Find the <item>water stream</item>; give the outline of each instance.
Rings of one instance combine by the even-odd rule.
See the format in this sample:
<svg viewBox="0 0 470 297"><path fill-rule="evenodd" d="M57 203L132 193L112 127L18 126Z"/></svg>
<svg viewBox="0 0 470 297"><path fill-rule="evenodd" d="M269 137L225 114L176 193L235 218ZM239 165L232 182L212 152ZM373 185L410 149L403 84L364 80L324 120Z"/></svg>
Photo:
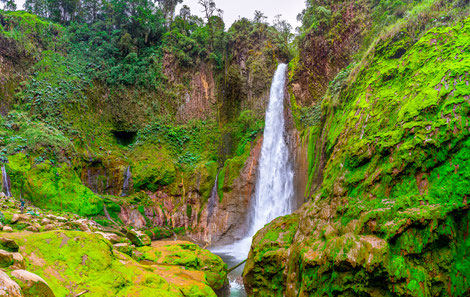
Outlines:
<svg viewBox="0 0 470 297"><path fill-rule="evenodd" d="M293 169L289 161L289 152L285 141L284 98L284 93L287 65L280 63L272 81L269 104L266 113L264 135L254 196L249 215L249 230L245 238L230 245L211 249L216 254L220 255L225 262L231 267L247 258L253 237L263 226L276 218L291 213L293 209ZM239 267L229 275L231 287L231 296L247 296L240 279L244 267Z"/></svg>
<svg viewBox="0 0 470 297"><path fill-rule="evenodd" d="M129 185L131 177L131 175L130 166L128 166L124 175L124 179L122 191L121 196L123 197L128 195L129 189Z"/></svg>
<svg viewBox="0 0 470 297"><path fill-rule="evenodd" d="M2 181L3 189L2 189L4 193L7 197L11 197L12 195L11 193L9 179L6 170L5 165L3 165L1 171L2 169Z"/></svg>

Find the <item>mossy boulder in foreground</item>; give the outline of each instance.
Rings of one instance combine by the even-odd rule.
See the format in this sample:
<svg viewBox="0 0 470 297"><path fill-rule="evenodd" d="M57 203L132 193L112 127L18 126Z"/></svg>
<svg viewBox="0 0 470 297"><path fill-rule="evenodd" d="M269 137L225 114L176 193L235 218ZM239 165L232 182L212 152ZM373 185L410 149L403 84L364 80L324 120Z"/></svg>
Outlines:
<svg viewBox="0 0 470 297"><path fill-rule="evenodd" d="M11 272L13 278L20 286L22 290L23 296L30 297L38 296L47 297L55 297L54 293L45 281L40 277L32 273L25 270L15 270Z"/></svg>
<svg viewBox="0 0 470 297"><path fill-rule="evenodd" d="M98 234L75 231L54 231L39 233L12 233L3 235L14 240L18 243L20 253L24 256L26 263L26 270L37 275L41 279L48 284L55 296L63 296L74 295L87 291L86 295L93 296L216 296L210 285L211 271L220 272L221 284L226 280L226 268L220 258L216 259L212 262L204 260L214 255L197 247L192 250L185 250L185 257L197 259L198 266L185 267L187 263L179 261L175 258L165 258L164 263L144 263L140 264L130 257L114 249L111 243ZM17 270L10 273L14 278L19 280L24 292L44 289L39 282L32 282ZM156 246L154 254L165 254L165 251L160 252ZM174 249L179 249L178 245L174 245ZM221 267L221 272L215 269Z"/></svg>
<svg viewBox="0 0 470 297"><path fill-rule="evenodd" d="M141 254L139 259L162 265L176 265L181 266L190 271L202 271L209 286L215 290L221 290L227 283L227 264L225 264L219 256L215 255L208 251L200 248L196 244L184 241L157 241L152 243L152 247L142 247L137 249Z"/></svg>

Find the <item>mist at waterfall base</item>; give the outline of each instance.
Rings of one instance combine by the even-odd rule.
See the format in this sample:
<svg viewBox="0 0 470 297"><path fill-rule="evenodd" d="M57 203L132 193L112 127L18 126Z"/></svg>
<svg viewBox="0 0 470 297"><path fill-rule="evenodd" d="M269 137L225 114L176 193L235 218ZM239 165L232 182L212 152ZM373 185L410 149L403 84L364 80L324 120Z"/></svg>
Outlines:
<svg viewBox="0 0 470 297"><path fill-rule="evenodd" d="M230 245L211 249L212 252L222 257L230 268L247 258L253 238L257 231L276 218L292 213L293 205L293 170L289 160L289 153L285 138L284 99L284 93L287 65L281 63L277 69L272 82L269 103L266 113L264 135L254 196L248 218L249 230L244 238ZM245 296L244 289L238 280L243 270L243 265L229 275L231 287L231 296Z"/></svg>

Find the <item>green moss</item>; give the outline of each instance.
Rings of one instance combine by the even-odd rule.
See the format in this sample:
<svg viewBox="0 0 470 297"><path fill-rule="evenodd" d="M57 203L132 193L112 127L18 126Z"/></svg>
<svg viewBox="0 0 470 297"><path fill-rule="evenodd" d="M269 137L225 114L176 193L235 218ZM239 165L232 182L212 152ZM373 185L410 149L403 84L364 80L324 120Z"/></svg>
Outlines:
<svg viewBox="0 0 470 297"><path fill-rule="evenodd" d="M285 269L277 263L292 243L299 223L299 219L298 215L291 215L289 216L281 217L274 220L256 234L252 246L253 247L244 269L243 276L253 289L253 294L259 296L282 296L285 289L286 280L286 276L283 271Z"/></svg>
<svg viewBox="0 0 470 297"><path fill-rule="evenodd" d="M235 179L239 177L241 171L245 165L246 161L250 155L250 151L251 145L247 143L242 154L231 159L226 160L223 169L220 171L218 181L218 192L220 201L222 201L224 192L229 192L232 190L232 186Z"/></svg>
<svg viewBox="0 0 470 297"><path fill-rule="evenodd" d="M167 229L160 227L154 227L154 228L144 231L152 240L157 240L170 237L173 235L173 232Z"/></svg>
<svg viewBox="0 0 470 297"><path fill-rule="evenodd" d="M12 235L22 248L27 260L27 270L37 274L45 279L54 292L56 296L63 296L88 289L96 296L105 296L110 294L119 296L133 286L148 290L152 288L154 292L166 291L170 295L168 283L159 276L141 269L136 266L122 264L111 251L109 244L98 235L81 232L62 232L58 231L26 235Z"/></svg>
<svg viewBox="0 0 470 297"><path fill-rule="evenodd" d="M31 161L24 154L20 153L9 158L8 168L11 176L13 193L19 198L21 190L25 197L32 201L36 205L47 209L72 212L87 216L95 215L101 212L102 204L102 200L89 189L83 185L78 177L71 167L65 163L53 166L49 160L33 166Z"/></svg>
<svg viewBox="0 0 470 297"><path fill-rule="evenodd" d="M172 160L167 150L163 148L157 152L147 148L146 146L137 146L132 152L131 158L133 166L132 167L134 188L137 190L142 190L147 189L152 191L156 191L162 187L166 186L174 182L176 178L176 170Z"/></svg>
<svg viewBox="0 0 470 297"><path fill-rule="evenodd" d="M468 198L470 194L470 164L469 119L470 105L468 88L470 81L468 70L470 57L465 49L470 38L470 18L455 24L448 23L417 35L415 25L405 23L382 35L355 69L346 69L333 81L323 103L325 125L319 131L309 130L309 181L319 162L317 140L321 139L327 163L323 173L323 183L318 195L299 211L300 221L290 222L280 228L276 220L255 235L250 257L245 267L244 278L254 295L353 296L466 296L470 287L468 255ZM284 243L280 234L290 225L299 227L291 244Z"/></svg>
<svg viewBox="0 0 470 297"><path fill-rule="evenodd" d="M227 278L227 265L217 256L201 248L195 244L187 242L175 242L170 244L163 242L155 247L146 247L138 248L139 252L143 253L143 259L157 263L169 265L176 265L185 267L185 269L192 270L203 271L207 282L209 286L216 290L220 289L225 285Z"/></svg>

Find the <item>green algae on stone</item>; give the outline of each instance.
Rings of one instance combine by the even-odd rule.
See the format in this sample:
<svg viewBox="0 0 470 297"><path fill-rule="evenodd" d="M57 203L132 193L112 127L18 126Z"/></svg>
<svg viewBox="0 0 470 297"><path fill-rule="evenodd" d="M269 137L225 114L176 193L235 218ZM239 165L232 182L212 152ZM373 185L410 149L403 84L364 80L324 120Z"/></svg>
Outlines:
<svg viewBox="0 0 470 297"><path fill-rule="evenodd" d="M88 289L89 296L216 296L211 288L205 284L204 273L195 271L193 276L182 274L183 270L176 266L174 270L169 270L163 266L151 266L141 265L128 256L116 251L110 243L97 234L73 231L56 231L33 234L29 233L12 233L7 236L17 241L20 247L20 252L26 257L26 269L36 274L46 280L56 296L75 295ZM139 248L145 253L150 247ZM199 281L198 273L202 275ZM158 256L158 252L154 256Z"/></svg>
<svg viewBox="0 0 470 297"><path fill-rule="evenodd" d="M258 296L321 296L467 296L470 291L468 219L470 141L469 117L470 107L468 42L470 38L470 19L452 25L439 26L421 34L418 39L412 40L411 24L381 36L347 80L347 84L337 96L326 96L323 102L325 122L320 135L311 138L322 138L328 160L324 169L322 188L310 194L314 198L298 211L299 221L289 223L296 228L294 240L285 248L272 242L277 238L278 227L274 222L256 234L244 274L244 279L249 293ZM317 156L311 155L309 168L315 168ZM316 143L309 148L309 155L319 151Z"/></svg>
<svg viewBox="0 0 470 297"><path fill-rule="evenodd" d="M158 190L161 187L166 186L174 182L176 178L176 170L170 157L168 152L164 148L160 149L157 153L152 150L145 149L145 146L140 146L133 150L131 158L134 165L132 169L134 187L136 190L147 189L154 191Z"/></svg>
<svg viewBox="0 0 470 297"><path fill-rule="evenodd" d="M227 283L227 265L217 256L206 250L201 248L194 243L178 241L174 242L158 241L152 243L152 247L148 247L136 248L142 254L141 259L153 262L157 264L172 265L182 266L186 269L194 271L200 271L204 272L206 281L209 286L215 290L221 289Z"/></svg>
<svg viewBox="0 0 470 297"><path fill-rule="evenodd" d="M18 198L20 191L37 206L52 210L73 212L87 216L98 214L102 209L101 199L85 186L83 185L73 169L69 165L65 163L54 165L49 161L38 164L32 165L30 160L22 153L17 154L9 157L8 167L12 182L13 193L17 194Z"/></svg>

